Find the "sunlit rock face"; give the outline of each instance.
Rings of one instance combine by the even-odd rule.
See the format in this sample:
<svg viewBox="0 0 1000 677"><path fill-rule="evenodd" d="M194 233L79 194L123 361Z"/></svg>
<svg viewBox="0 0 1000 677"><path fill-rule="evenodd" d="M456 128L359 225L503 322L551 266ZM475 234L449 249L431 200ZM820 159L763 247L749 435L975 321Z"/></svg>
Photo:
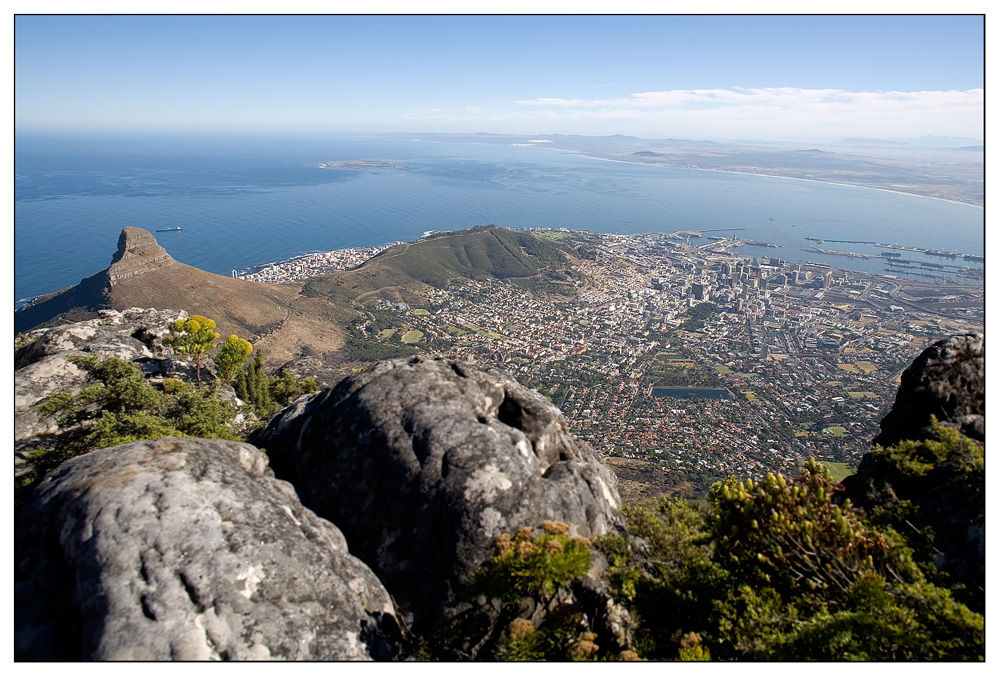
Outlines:
<svg viewBox="0 0 1000 677"><path fill-rule="evenodd" d="M120 235L118 242L118 248L107 271L110 282L112 286L128 278L149 273L176 263L163 247L158 244L152 234L142 228L132 227L125 227Z"/></svg>
<svg viewBox="0 0 1000 677"><path fill-rule="evenodd" d="M359 660L400 658L402 644L389 595L368 567L350 555L340 530L302 506L292 486L273 477L264 454L250 445L228 441L167 438L103 449L66 462L39 484L17 521L15 537L15 658L19 660Z"/></svg>

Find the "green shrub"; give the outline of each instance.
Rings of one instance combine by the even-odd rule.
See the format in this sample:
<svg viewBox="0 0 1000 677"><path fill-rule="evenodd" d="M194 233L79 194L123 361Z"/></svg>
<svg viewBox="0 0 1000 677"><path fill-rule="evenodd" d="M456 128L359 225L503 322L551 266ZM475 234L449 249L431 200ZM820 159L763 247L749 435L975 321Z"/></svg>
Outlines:
<svg viewBox="0 0 1000 677"><path fill-rule="evenodd" d="M907 440L888 447L875 446L852 482L852 493L866 506L869 522L882 528L891 528L904 536L925 576L936 584L948 586L956 596L977 612L985 609L985 583L979 543L969 538L970 529L985 533L985 461L983 448L954 429L940 424L932 417L932 438L918 441Z"/></svg>
<svg viewBox="0 0 1000 677"><path fill-rule="evenodd" d="M151 440L166 437L181 437L186 436L162 417L146 412L125 413L104 410L91 427L86 439L90 449L100 449L141 440Z"/></svg>
<svg viewBox="0 0 1000 677"><path fill-rule="evenodd" d="M639 620L635 648L643 658L662 660L704 660L708 656L707 649L684 644L684 638L696 635L693 631L704 627L712 608L711 601L726 572L711 560L712 549L708 539L705 516L682 499L663 499L651 506L624 506L622 511L626 521L626 536L610 535L601 539L598 546L609 560L608 579L616 599L627 605Z"/></svg>
<svg viewBox="0 0 1000 677"><path fill-rule="evenodd" d="M679 501L662 501L654 506L624 508L628 536L603 538L600 546L610 562L608 577L615 593L639 618L634 647L644 658L694 660L714 658L724 660L978 660L984 655L984 619L949 592L925 577L904 537L887 526L877 527L847 501L840 505L834 501L835 487L826 468L809 460L795 480L771 474L763 482L729 480L715 484L710 492L708 509L704 514ZM918 454L934 454L935 467L955 454L938 447ZM909 456L898 466L922 470ZM922 446L906 443L893 455Z"/></svg>
<svg viewBox="0 0 1000 677"><path fill-rule="evenodd" d="M496 554L474 575L472 587L476 593L499 599L505 603L515 603L523 597L533 597L550 601L559 587L569 583L575 578L586 575L590 564L590 542L582 537L571 538L566 535L569 525L557 522L547 522L542 527L542 533L536 537L531 527L521 528L512 539L509 534L501 534L495 541Z"/></svg>
<svg viewBox="0 0 1000 677"><path fill-rule="evenodd" d="M895 531L876 529L847 501L841 507L831 502L833 484L825 467L809 460L795 482L770 474L763 483L730 481L715 486L710 495L709 527L713 538L713 560L727 570L725 591L714 600L715 612L708 623L718 657L775 660L974 660L983 654L983 618L953 599L950 592L927 581L914 561L912 551Z"/></svg>

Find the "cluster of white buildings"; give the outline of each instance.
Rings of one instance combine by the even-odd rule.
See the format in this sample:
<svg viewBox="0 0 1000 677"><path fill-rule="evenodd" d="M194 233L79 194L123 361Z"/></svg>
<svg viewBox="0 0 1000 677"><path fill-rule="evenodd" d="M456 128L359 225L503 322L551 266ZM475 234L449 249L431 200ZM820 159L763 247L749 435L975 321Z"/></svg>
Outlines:
<svg viewBox="0 0 1000 677"><path fill-rule="evenodd" d="M303 255L281 262L267 264L261 267L240 272L232 270L232 277L252 281L273 284L296 282L337 271L355 268L387 249L401 243L396 242L391 244L374 247L351 248Z"/></svg>

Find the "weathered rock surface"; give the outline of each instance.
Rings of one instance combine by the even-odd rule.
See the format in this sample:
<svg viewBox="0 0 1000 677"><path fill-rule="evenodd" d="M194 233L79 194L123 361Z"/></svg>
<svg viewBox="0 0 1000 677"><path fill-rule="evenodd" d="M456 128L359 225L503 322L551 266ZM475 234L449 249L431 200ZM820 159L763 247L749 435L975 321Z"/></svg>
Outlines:
<svg viewBox="0 0 1000 677"><path fill-rule="evenodd" d="M570 435L561 413L546 400L499 371L441 359L416 357L382 362L369 371L347 378L335 387L301 399L274 418L254 442L267 451L278 475L293 481L304 503L338 525L351 545L352 552L369 564L393 594L406 620L416 626L433 621L455 604L472 573L490 556L493 539L501 533L551 520L572 523L572 535L595 538L621 525L615 478L590 447Z"/></svg>
<svg viewBox="0 0 1000 677"><path fill-rule="evenodd" d="M104 449L67 461L39 485L17 521L15 536L15 660L147 660L244 659L352 660L398 658L402 650L391 599L369 568L348 553L342 533L301 505L291 486L274 478L262 453L250 445L226 441L167 438Z"/></svg>
<svg viewBox="0 0 1000 677"><path fill-rule="evenodd" d="M968 436L981 442L985 441L985 340L983 334L963 334L938 341L926 349L901 375L901 382L892 411L880 422L881 432L872 443L888 446L905 439L927 439L931 414L940 421L957 428Z"/></svg>
<svg viewBox="0 0 1000 677"><path fill-rule="evenodd" d="M314 379L320 387L332 387L351 374L351 369L343 361L332 354L319 355L315 353L308 347L303 347L301 355L282 364L276 371L292 371L300 380L309 377Z"/></svg>

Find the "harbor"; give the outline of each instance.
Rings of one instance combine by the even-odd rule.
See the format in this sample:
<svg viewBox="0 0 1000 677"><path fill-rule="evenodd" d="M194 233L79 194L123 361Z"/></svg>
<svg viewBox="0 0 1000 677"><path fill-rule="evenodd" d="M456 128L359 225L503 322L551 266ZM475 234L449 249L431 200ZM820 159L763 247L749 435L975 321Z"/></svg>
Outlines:
<svg viewBox="0 0 1000 677"><path fill-rule="evenodd" d="M954 251L949 252L943 250L868 241L840 240L805 237L805 240L818 244L829 243L839 243L869 245L882 249L879 255L823 249L816 246L801 250L809 252L813 251L829 255L868 259L879 258L902 260L897 258L902 255L896 252L912 252L941 258L956 259L961 258L966 261L978 263L985 263L985 255L978 254L962 253Z"/></svg>

